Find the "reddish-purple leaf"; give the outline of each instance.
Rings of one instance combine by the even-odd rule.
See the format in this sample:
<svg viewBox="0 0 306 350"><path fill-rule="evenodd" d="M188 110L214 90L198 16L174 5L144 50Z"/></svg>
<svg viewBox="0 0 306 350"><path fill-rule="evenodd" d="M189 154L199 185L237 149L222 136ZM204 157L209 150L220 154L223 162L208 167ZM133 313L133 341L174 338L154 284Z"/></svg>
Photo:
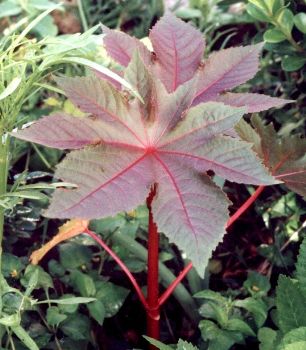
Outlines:
<svg viewBox="0 0 306 350"><path fill-rule="evenodd" d="M248 46L231 48L212 53L204 64L204 68L199 71L198 76L198 87L194 103L204 102L214 100L219 93L233 88L247 81L253 77L258 70L259 62L259 55L262 48L263 44L257 44Z"/></svg>
<svg viewBox="0 0 306 350"><path fill-rule="evenodd" d="M31 128L26 128L18 132L18 137L23 140L42 144L49 147L61 149L78 149L90 144L94 144L101 141L103 133L103 128L101 128L101 124L92 118L84 117L75 117L62 113L56 113L54 114L43 118L31 125Z"/></svg>
<svg viewBox="0 0 306 350"><path fill-rule="evenodd" d="M202 91L198 96L198 100L205 99L205 94L214 99L220 92L243 82L253 76L257 70L259 46L226 50L212 56L200 74L195 73L199 64L203 49L201 34L186 24L168 15L157 24L152 31L151 35L157 58L155 68L148 64L148 57L140 44L140 53L133 53L139 45L137 40L110 30L106 37L106 45L110 54L126 67L124 77L139 93L144 103L125 92L118 91L113 85L95 77L59 79L59 84L73 103L90 116L75 120L76 129L68 127L73 120L68 116L58 115L54 127L54 117L45 118L23 131L17 132L18 137L50 146L76 148L89 144L83 149L72 151L58 167L56 177L77 185L74 190L56 189L46 216L63 218L98 218L129 210L144 202L153 184L157 184L157 194L152 203L154 219L161 231L186 252L202 276L209 256L225 232L225 224L228 218L227 208L229 203L224 194L204 173L210 170L230 181L255 184L272 184L276 182L269 174L251 149L251 145L236 138L227 136L245 112L246 108L227 106L217 102L203 103L191 108L197 88L201 87ZM168 49L169 57L162 49L169 41L171 45ZM63 130L59 130L62 117L64 121ZM222 58L223 66L216 60ZM203 82L198 82L198 77L203 78ZM158 70L158 79L154 74Z"/></svg>
<svg viewBox="0 0 306 350"><path fill-rule="evenodd" d="M63 218L76 217L89 219L115 215L117 213L121 211L130 211L145 200L151 185L154 181L152 163L149 157L141 150L134 150L132 153L130 149L102 145L101 145L71 152L62 163L59 163L55 176L65 181L73 183L77 185L77 189L71 190L61 189L57 189L54 194L52 202L45 216L52 217Z"/></svg>
<svg viewBox="0 0 306 350"><path fill-rule="evenodd" d="M271 97L266 95L253 93L227 93L219 95L214 99L217 101L222 102L228 105L239 107L243 106L247 107L247 112L250 113L260 112L269 109L273 107L279 107L285 104L295 102L292 100L288 100L279 98Z"/></svg>
<svg viewBox="0 0 306 350"><path fill-rule="evenodd" d="M103 25L103 32L107 35L103 38L103 42L108 54L116 61L122 65L126 67L129 63L135 50L139 51L140 55L146 64L149 64L151 60L151 54L144 44L138 40L122 32L116 30L112 30Z"/></svg>
<svg viewBox="0 0 306 350"><path fill-rule="evenodd" d="M201 276L204 275L205 269L212 252L221 240L224 234L226 222L228 215L228 206L230 203L224 193L216 186L212 182L208 176L197 173L190 167L183 166L171 155L160 154L156 156L156 172L158 175L157 179L158 185L157 196L153 203L153 217L160 231L166 233L170 241L175 244L184 251L194 264Z"/></svg>
<svg viewBox="0 0 306 350"><path fill-rule="evenodd" d="M266 125L257 117L252 117L252 123L255 129L254 129L245 122L239 123L236 128L239 136L247 141L252 142L254 151L255 151L276 178L284 182L287 187L293 191L305 197L306 197L306 140L296 135L285 138L278 135L275 130L272 124Z"/></svg>
<svg viewBox="0 0 306 350"><path fill-rule="evenodd" d="M201 33L189 24L185 23L178 19L172 13L167 13L163 18L158 21L151 31L149 37L151 41L157 58L154 65L155 72L164 84L169 92L175 91L178 86L191 79L194 75L199 66L203 55L205 43Z"/></svg>

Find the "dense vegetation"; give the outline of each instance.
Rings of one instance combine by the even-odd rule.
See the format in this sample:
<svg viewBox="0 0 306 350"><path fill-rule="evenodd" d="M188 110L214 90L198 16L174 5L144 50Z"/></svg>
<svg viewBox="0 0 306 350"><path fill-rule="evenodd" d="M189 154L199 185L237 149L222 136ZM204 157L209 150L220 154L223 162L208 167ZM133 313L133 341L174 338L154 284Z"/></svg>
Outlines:
<svg viewBox="0 0 306 350"><path fill-rule="evenodd" d="M61 5L49 0L5 0L0 3L0 237L3 251L1 257L0 349L83 349L145 349L152 343L152 349L223 350L231 349L290 350L306 349L306 246L305 231L306 161L305 124L306 6L304 1L268 0L253 0L127 1L67 1ZM169 191L159 167L145 182L144 177L125 185L126 198L115 185L110 194L115 202L107 202L104 209L86 207L67 215L63 203L77 192L75 184L88 186L95 171L110 171L107 160L117 168L132 157L133 152L107 153L92 134L93 128L105 140L127 143L132 150L140 145L122 129L107 129L107 122L85 117L99 114L82 98L74 98L81 89L90 96L97 96L98 89L109 90L123 109L114 111L125 118L133 107L139 109L139 118L132 126L144 120L148 133L162 127L163 119L154 124L159 109L168 112L179 106L175 122L160 139L170 141L188 128L181 120L196 120L197 113L220 123L217 129L210 129L204 123L202 137L209 137L211 151L222 132L223 148L229 148L233 139L240 145L251 143L243 158L247 170L237 178L233 171L241 165L234 164L230 172L208 165L182 163L180 169L174 167L174 159L167 160L175 180L188 168L207 173L216 185L205 182L205 191L215 199L199 203L199 186L189 190L199 177L193 171L186 196L193 195L193 203L187 201L183 206L188 212L196 202L203 206L190 215L195 220L201 220L201 230L189 232L181 211L175 212L169 203L154 204L155 187L151 187L152 198L145 199L153 182L162 187L162 193ZM215 93L188 100L190 93L199 87L187 81L193 77L188 66L177 78L156 65L164 59L171 65L162 54L173 52L164 40L168 22L157 22L165 11L170 11L190 25L181 24L172 16L168 17L173 28L192 33L193 45L197 44L200 67L205 74L216 57L211 74L245 56L247 52L236 48L228 57L220 50L247 45L256 58L235 71L236 85L229 79ZM152 286L152 268L147 265L148 247L148 231L154 231L151 212L161 230L159 240L159 282L162 301L159 342L147 337L146 319L152 310L146 303L145 296ZM200 138L194 138L183 145L177 144L174 151L197 152L192 147ZM200 236L205 226L215 230L211 239L192 240L193 233ZM104 27L104 47L101 24L139 38L151 37L137 42ZM131 55L128 60L114 49L116 40L126 48ZM74 135L74 145L64 143L64 136L79 128L84 132ZM174 290L167 289L182 270L186 276ZM122 269L123 264L134 275L136 291ZM89 164L97 154L105 161L94 168ZM146 155L153 157L157 149L146 144ZM223 191L231 201L229 220ZM213 211L218 208L218 219L212 226ZM261 49L260 68L256 76L258 55ZM33 123L38 122L16 135L16 131ZM201 50L204 36L206 40L203 58ZM67 163L74 171L68 174L65 169ZM223 235L225 224L228 232L217 247ZM146 171L135 168L138 177ZM78 149L92 144L95 154L88 148ZM131 52L134 43L140 52ZM84 175L81 181L78 172L81 168ZM185 54L174 50L176 57ZM234 88L235 93L222 93ZM76 149L67 156L67 149Z"/></svg>

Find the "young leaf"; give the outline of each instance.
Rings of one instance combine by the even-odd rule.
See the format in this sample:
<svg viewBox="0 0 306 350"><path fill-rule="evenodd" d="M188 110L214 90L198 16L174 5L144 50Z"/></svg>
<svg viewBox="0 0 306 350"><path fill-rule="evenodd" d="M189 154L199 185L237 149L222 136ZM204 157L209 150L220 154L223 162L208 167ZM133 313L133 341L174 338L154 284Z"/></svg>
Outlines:
<svg viewBox="0 0 306 350"><path fill-rule="evenodd" d="M146 64L149 64L151 60L151 53L142 42L122 32L115 30L111 30L105 26L101 26L105 35L103 39L103 43L109 55L116 61L122 65L126 67L129 63L135 50L139 50L140 55Z"/></svg>
<svg viewBox="0 0 306 350"><path fill-rule="evenodd" d="M39 143L57 148L60 134L61 147L71 144L75 149L81 145L86 147L71 152L58 167L55 176L65 181L76 185L75 189L70 190L59 188L55 191L51 204L46 213L48 217L67 218L99 218L114 215L121 211L129 211L144 202L153 184L157 184L157 194L152 203L153 216L158 228L162 232L191 258L199 273L203 276L206 263L212 251L223 236L228 216L229 202L224 194L203 172L211 170L223 178L241 183L269 185L275 182L252 151L250 145L236 138L222 135L231 130L243 115L245 108L229 107L217 102L203 103L191 108L197 87L197 78L191 78L191 70L186 82L181 84L186 78L178 78L180 83L173 92L169 93L160 81L152 74L156 71L146 65L140 53L134 54L125 71L125 77L140 91L144 104L134 98L117 90L114 86L95 77L73 78L58 79L60 86L71 100L84 112L94 116L77 119L77 128L83 128L82 135L77 134L77 130L70 132L62 132L60 123L54 124L53 117L45 118L32 125L26 130L21 131L15 136L32 141L31 134L33 129L33 141L37 141L41 133L42 136L50 123L53 133L48 133L48 139L41 137ZM249 54L253 58L239 64L243 72L234 84L230 84L235 70L225 77L224 84L225 88L243 82L257 70L250 65L257 62L259 46L238 50L242 61ZM182 22L167 16L155 30L165 29L165 21L175 22L176 27ZM238 65L238 61L231 53L229 66ZM222 90L214 88L217 94ZM251 73L246 72L250 67Z"/></svg>
<svg viewBox="0 0 306 350"><path fill-rule="evenodd" d="M203 55L205 43L201 33L189 24L182 22L169 12L161 19L156 24L151 31L149 37L152 43L154 51L157 57L155 64L156 75L164 84L169 92L175 91L179 85L180 85L191 79L194 75L200 64Z"/></svg>
<svg viewBox="0 0 306 350"><path fill-rule="evenodd" d="M305 140L297 135L284 138L279 136L276 132L272 124L266 125L261 121L259 117L253 117L251 121L254 128L253 130L247 123L242 121L236 126L236 130L241 138L252 143L256 139L256 143L253 148L264 163L270 170L273 175L278 179L284 182L289 189L303 196L306 196L306 158L305 154L306 150L306 144Z"/></svg>
<svg viewBox="0 0 306 350"><path fill-rule="evenodd" d="M142 42L123 33L105 28L106 37L104 39L105 48L111 57L124 66L128 65L135 50L139 49L139 55L149 70L162 81L168 92L172 92L187 81L192 79L197 84L197 88L192 99L194 105L203 102L222 99L221 93L237 86L252 78L258 70L259 60L259 54L263 45L262 43L248 46L231 48L212 53L204 63L204 69L201 64L205 43L202 34L190 25L175 17L171 13L167 13L164 17L160 19L151 31L149 38L152 42L154 59L150 59L150 51L145 48ZM239 106L246 106L250 112L263 110L290 102L284 99L270 98L264 95L243 95L239 96ZM225 102L236 106L234 97ZM281 4L275 4L275 8L280 8ZM246 104L242 104L245 97Z"/></svg>

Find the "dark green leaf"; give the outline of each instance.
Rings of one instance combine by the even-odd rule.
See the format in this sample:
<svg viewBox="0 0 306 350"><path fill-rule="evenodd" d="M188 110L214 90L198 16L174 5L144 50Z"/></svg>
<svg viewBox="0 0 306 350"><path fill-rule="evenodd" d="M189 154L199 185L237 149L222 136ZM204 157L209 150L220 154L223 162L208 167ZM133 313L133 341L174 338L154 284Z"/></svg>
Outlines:
<svg viewBox="0 0 306 350"><path fill-rule="evenodd" d="M301 327L306 327L306 300L299 288L297 283L288 277L281 275L279 278L277 287L276 292L276 301L277 313L279 324L280 329L285 333L290 331L293 329Z"/></svg>
<svg viewBox="0 0 306 350"><path fill-rule="evenodd" d="M61 314L59 308L54 306L52 306L47 309L47 313L46 318L49 325L53 326L57 326L63 321L67 318L67 316L63 314Z"/></svg>
<svg viewBox="0 0 306 350"><path fill-rule="evenodd" d="M87 307L91 316L98 322L98 324L102 326L104 321L105 315L105 309L104 304L99 300L97 300L88 304L87 303Z"/></svg>
<svg viewBox="0 0 306 350"><path fill-rule="evenodd" d="M63 332L63 333L69 337L74 340L84 340L89 338L90 326L90 322L88 318L86 316L79 314L76 313L67 317L67 319L60 324L60 328Z"/></svg>
<svg viewBox="0 0 306 350"><path fill-rule="evenodd" d="M303 67L306 62L306 58L302 56L284 56L282 60L282 67L284 70L289 72L298 70Z"/></svg>
<svg viewBox="0 0 306 350"><path fill-rule="evenodd" d="M268 29L264 34L264 39L266 42L273 43L278 43L283 41L286 40L286 36L280 30L276 29Z"/></svg>

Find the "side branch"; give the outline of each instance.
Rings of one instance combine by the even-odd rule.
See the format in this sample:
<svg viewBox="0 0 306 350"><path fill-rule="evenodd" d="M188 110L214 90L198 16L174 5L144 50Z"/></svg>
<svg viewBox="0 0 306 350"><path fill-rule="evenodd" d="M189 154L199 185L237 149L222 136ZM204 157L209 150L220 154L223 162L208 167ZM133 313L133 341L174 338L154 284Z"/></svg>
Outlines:
<svg viewBox="0 0 306 350"><path fill-rule="evenodd" d="M109 246L97 235L92 231L88 229L87 230L83 232L85 233L94 239L117 263L127 276L134 287L137 294L141 302L145 308L146 309L148 309L148 305L139 285L134 277L127 267L123 262Z"/></svg>

